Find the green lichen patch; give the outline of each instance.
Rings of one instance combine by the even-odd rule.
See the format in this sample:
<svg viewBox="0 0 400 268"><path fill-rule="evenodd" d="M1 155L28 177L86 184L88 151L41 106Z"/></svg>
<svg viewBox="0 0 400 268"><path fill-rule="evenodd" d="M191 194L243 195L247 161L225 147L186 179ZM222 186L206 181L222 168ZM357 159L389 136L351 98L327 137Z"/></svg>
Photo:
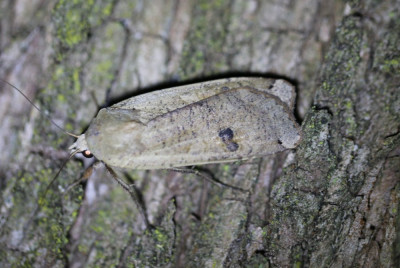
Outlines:
<svg viewBox="0 0 400 268"><path fill-rule="evenodd" d="M218 1L200 1L194 6L193 15L193 19L188 38L190 42L185 43L182 54L181 67L180 75L182 79L192 77L197 74L203 74L201 75L212 74L216 69L220 71L228 67L226 59L222 57L224 48L225 40L227 33L226 27L229 23L230 19L230 12L226 11L230 9L231 5L230 1L220 0ZM210 21L210 18L219 18L214 21Z"/></svg>
<svg viewBox="0 0 400 268"><path fill-rule="evenodd" d="M343 21L331 46L334 47L340 47L340 49L331 49L327 55L325 61L325 65L322 74L322 89L325 89L318 93L323 95L328 94L332 101L334 102L337 97L341 96L340 92L344 92L348 91L352 84L350 82L355 75L361 59L360 54L363 32L358 18L348 17ZM324 74L330 74L328 76Z"/></svg>
<svg viewBox="0 0 400 268"><path fill-rule="evenodd" d="M55 25L56 36L58 37L61 47L70 49L86 41L92 28L99 25L112 14L115 1L111 0L93 1L95 0L85 1L76 0L72 1L64 1L59 1L54 8L52 18Z"/></svg>
<svg viewBox="0 0 400 268"><path fill-rule="evenodd" d="M138 244L134 251L126 262L126 265L135 265L135 267L157 267L174 266L176 259L175 253L176 233L175 226L173 219L176 209L174 204L174 200L170 200L162 219L161 223L152 230L147 230L140 240L140 245Z"/></svg>

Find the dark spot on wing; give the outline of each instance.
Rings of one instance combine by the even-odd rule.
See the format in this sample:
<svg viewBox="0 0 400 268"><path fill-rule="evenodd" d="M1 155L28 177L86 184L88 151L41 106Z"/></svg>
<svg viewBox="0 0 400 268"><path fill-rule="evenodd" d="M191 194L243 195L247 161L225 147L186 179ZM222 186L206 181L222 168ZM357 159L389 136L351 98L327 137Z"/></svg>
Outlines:
<svg viewBox="0 0 400 268"><path fill-rule="evenodd" d="M226 146L227 149L232 152L238 150L239 146L236 142L233 141L234 133L231 128L227 128L220 131L219 130L219 134L218 134L222 141Z"/></svg>
<svg viewBox="0 0 400 268"><path fill-rule="evenodd" d="M232 152L236 151L237 149L238 151L239 146L238 144L232 141L228 141L230 142L225 143L228 150Z"/></svg>
<svg viewBox="0 0 400 268"><path fill-rule="evenodd" d="M230 140L232 140L234 135L233 131L229 128L225 128L227 129L224 129L219 132L219 136L222 140L224 142Z"/></svg>

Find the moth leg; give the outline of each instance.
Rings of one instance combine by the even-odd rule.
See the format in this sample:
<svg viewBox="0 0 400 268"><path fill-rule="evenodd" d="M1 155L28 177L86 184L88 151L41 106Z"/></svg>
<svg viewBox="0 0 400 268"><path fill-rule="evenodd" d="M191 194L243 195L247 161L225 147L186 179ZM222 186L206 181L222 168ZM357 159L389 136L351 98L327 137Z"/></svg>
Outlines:
<svg viewBox="0 0 400 268"><path fill-rule="evenodd" d="M101 162L98 161L86 169L83 174L80 178L69 185L67 187L63 193L61 194L63 195L67 194L71 189L85 180L89 179L89 178L92 174L94 169L101 165Z"/></svg>
<svg viewBox="0 0 400 268"><path fill-rule="evenodd" d="M143 195L141 191L137 188L135 183L134 183L133 179L128 172L123 172L124 177L125 177L124 181L127 182L128 185L136 194L137 199L139 203L143 208L144 211L147 211Z"/></svg>
<svg viewBox="0 0 400 268"><path fill-rule="evenodd" d="M229 188L243 192L246 192L246 190L242 189L242 188L231 185L230 185L219 180L210 174L200 171L196 169L182 168L168 168L168 170L175 171L175 172L188 173L194 174L218 186L228 187Z"/></svg>
<svg viewBox="0 0 400 268"><path fill-rule="evenodd" d="M94 91L91 91L90 94L98 110L99 110L101 106L100 105L96 96L95 95Z"/></svg>
<svg viewBox="0 0 400 268"><path fill-rule="evenodd" d="M131 188L126 182L119 178L115 171L109 166L105 164L104 164L106 168L113 178L118 184L122 186L123 189L127 191L130 195L135 204L139 210L144 220L147 229L150 230L155 229L152 225L148 220L147 214L146 211L139 201L138 193Z"/></svg>

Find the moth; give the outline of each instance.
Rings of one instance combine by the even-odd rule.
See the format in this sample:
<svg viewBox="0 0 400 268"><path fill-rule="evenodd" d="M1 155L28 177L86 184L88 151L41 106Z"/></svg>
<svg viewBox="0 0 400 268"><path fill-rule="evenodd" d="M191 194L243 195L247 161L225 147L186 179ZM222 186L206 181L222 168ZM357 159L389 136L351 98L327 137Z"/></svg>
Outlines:
<svg viewBox="0 0 400 268"><path fill-rule="evenodd" d="M63 131L77 139L69 149L71 153L70 158L80 152L86 157L95 157L102 162L115 180L129 193L143 215L147 227L151 227L143 207L139 205L136 195L129 185L119 178L112 168L135 169L168 169L212 163L221 163L256 158L288 149L293 149L301 142L302 132L294 117L295 91L293 86L286 80L249 77L239 77L209 81L156 91L127 99L108 108L101 109L89 126L86 132L77 136L62 129L36 106L18 89L7 82L3 81L21 93L28 101L54 124ZM61 168L47 187L46 193L60 172ZM85 172L83 177L88 176L92 172Z"/></svg>
<svg viewBox="0 0 400 268"><path fill-rule="evenodd" d="M296 147L302 139L301 130L293 115L295 96L294 87L285 80L247 77L216 80L170 88L141 95L127 99L108 108L101 109L84 134L80 135L70 149L71 153L82 152L84 156L94 156L110 167L133 169L164 169L213 163L229 162L260 157Z"/></svg>

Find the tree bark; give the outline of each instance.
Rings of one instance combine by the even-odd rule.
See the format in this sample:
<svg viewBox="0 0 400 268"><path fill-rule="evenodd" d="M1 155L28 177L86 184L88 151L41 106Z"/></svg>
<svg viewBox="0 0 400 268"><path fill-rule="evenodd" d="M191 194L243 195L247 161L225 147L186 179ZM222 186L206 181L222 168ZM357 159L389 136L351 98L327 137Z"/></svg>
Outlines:
<svg viewBox="0 0 400 268"><path fill-rule="evenodd" d="M147 230L139 210L127 194L102 167L96 168L88 180L66 192L67 187L81 176L90 162L71 159L45 194L46 188L68 156L67 148L74 141L53 125L7 84L1 82L0 115L2 126L0 133L1 217L0 266L71 267L95 266L142 267L398 267L400 263L399 169L400 165L400 1L379 1L188 1L176 0L160 1L108 0L87 1L7 0L0 3L0 77L18 87L57 123L70 132L83 132L99 108L96 102L107 105L144 92L211 79L250 75L284 78L295 84L297 89L296 117L302 122L303 140L297 149L238 163L200 166L224 183L247 190L243 192L231 188L212 184L194 175L162 170L140 171L118 171L122 178L134 186L143 202L149 219L156 229Z"/></svg>

